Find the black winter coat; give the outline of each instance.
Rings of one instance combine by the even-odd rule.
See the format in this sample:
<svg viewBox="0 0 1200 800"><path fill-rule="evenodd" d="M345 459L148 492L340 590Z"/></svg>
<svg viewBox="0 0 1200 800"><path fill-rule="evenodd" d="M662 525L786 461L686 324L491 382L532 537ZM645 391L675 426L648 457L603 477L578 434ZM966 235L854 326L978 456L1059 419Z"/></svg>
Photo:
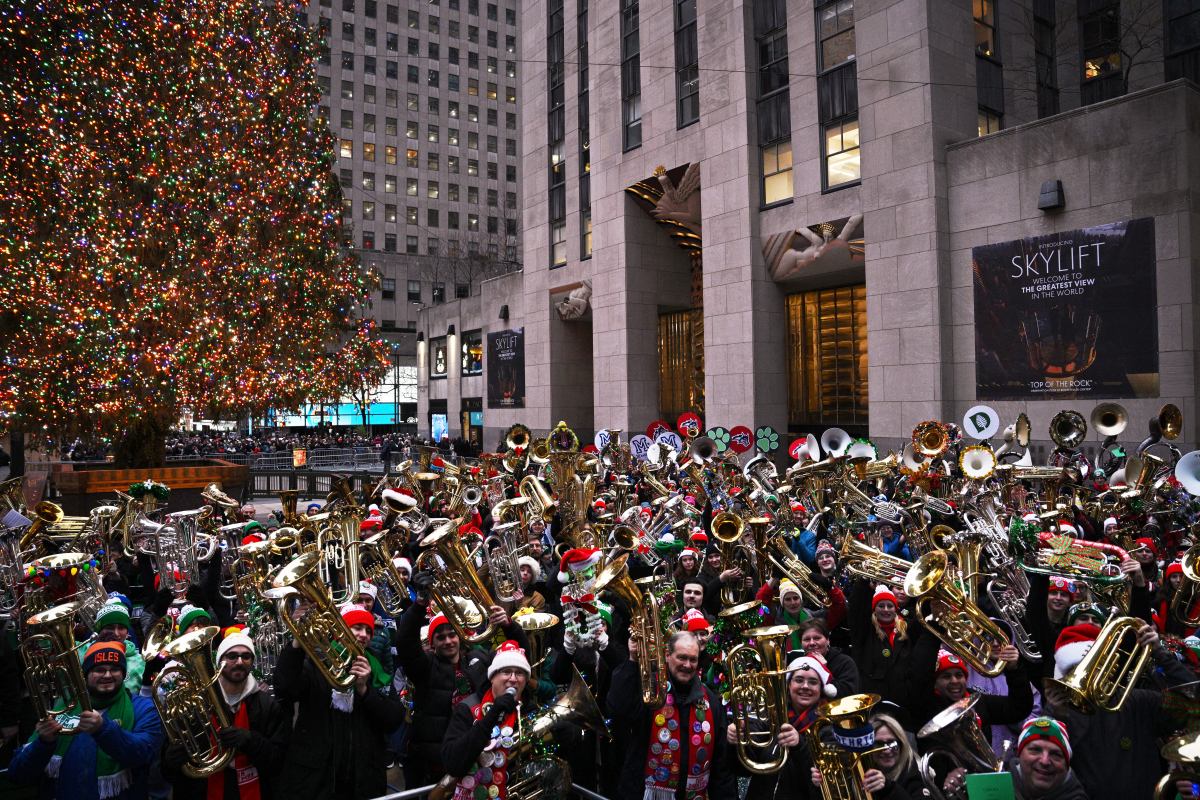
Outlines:
<svg viewBox="0 0 1200 800"><path fill-rule="evenodd" d="M268 688L260 686L258 690L244 699L249 723L250 738L247 744L238 749L239 754L247 756L258 773L262 798L271 798L275 796L274 790L284 763L284 757L289 741L290 723L281 706L270 694ZM164 756L169 746L164 747L162 763L163 777L172 784L174 800L206 800L208 780L187 778L181 771L182 764L173 764ZM238 800L237 771L232 760L224 771L226 800Z"/></svg>
<svg viewBox="0 0 1200 800"><path fill-rule="evenodd" d="M873 622L871 605L873 592L869 583L860 579L853 582L848 602L848 620L851 631L853 659L859 668L859 692L876 693L884 699L903 706L910 693L908 686L909 660L913 646L922 634L923 626L909 619L907 626L907 638L901 639L898 634L891 645L877 635Z"/></svg>
<svg viewBox="0 0 1200 800"><path fill-rule="evenodd" d="M620 780L619 798L635 798L643 796L645 788L644 774L653 719L659 709L643 704L641 682L638 664L631 660L621 664L614 672L608 698L608 711L618 729L630 731L628 746ZM737 790L731 751L727 744L725 734L728 721L720 696L694 679L685 697L676 699L676 705L681 709L687 723L692 719L692 707L700 700L700 692L707 692L707 701L712 718L713 737L707 800L737 800ZM682 745L679 750L680 777L689 774L688 748ZM677 800L686 800L686 782L682 778L678 781Z"/></svg>
<svg viewBox="0 0 1200 800"><path fill-rule="evenodd" d="M298 703L298 711L279 781L278 797L319 799L348 797L370 798L386 794L387 737L404 720L404 708L398 697L370 688L361 696L355 696L353 711L348 714L331 707L331 687L301 649L289 646L282 649L272 682L278 701Z"/></svg>

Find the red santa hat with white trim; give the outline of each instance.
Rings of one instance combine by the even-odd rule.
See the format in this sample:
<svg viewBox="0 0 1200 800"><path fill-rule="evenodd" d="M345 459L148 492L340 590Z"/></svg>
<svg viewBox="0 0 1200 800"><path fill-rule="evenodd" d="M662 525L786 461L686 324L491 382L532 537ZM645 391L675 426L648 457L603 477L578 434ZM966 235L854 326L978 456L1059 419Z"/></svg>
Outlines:
<svg viewBox="0 0 1200 800"><path fill-rule="evenodd" d="M1086 622L1065 627L1056 641L1054 656L1055 665L1054 672L1054 679L1060 679L1073 667L1078 664L1093 646L1100 632L1100 627Z"/></svg>
<svg viewBox="0 0 1200 800"><path fill-rule="evenodd" d="M601 550L593 548L572 548L565 552L560 562L560 571L557 576L560 583L566 583L570 581L572 573L580 572L595 566L601 559Z"/></svg>

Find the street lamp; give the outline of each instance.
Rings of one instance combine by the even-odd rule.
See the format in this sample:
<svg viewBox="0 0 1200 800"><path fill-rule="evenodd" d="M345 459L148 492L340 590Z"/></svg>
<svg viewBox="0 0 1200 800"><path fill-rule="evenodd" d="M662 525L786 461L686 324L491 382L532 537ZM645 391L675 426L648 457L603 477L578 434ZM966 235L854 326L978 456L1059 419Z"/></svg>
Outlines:
<svg viewBox="0 0 1200 800"><path fill-rule="evenodd" d="M400 346L400 342L392 341L391 347L394 369L393 377L394 381L394 406L393 433L398 430L400 411L399 390Z"/></svg>

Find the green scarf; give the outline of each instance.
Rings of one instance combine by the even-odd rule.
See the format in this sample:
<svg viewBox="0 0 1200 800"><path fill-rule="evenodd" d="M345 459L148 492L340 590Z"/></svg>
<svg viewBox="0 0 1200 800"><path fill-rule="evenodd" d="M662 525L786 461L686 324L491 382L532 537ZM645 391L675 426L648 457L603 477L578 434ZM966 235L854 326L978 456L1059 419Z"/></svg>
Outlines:
<svg viewBox="0 0 1200 800"><path fill-rule="evenodd" d="M105 798L117 795L129 785L128 776L124 773L124 768L97 743L96 756L96 773L100 797ZM134 712L130 693L122 687L108 703L101 705L92 700L93 710L106 712L105 716L126 731L131 731L134 723ZM54 754L45 770L50 777L57 778L62 759L78 736L60 736L57 740ZM34 732L29 741L31 742L38 736Z"/></svg>
<svg viewBox="0 0 1200 800"><path fill-rule="evenodd" d="M382 693L387 693L387 689L392 683L392 676L384 667L380 661L372 651L367 650L366 655L372 671L372 686Z"/></svg>
<svg viewBox="0 0 1200 800"><path fill-rule="evenodd" d="M794 627L811 618L810 614L802 608L797 615L793 615L788 612L780 605L777 624L789 625ZM798 631L794 631L788 638L790 650L803 650L800 641L800 635Z"/></svg>

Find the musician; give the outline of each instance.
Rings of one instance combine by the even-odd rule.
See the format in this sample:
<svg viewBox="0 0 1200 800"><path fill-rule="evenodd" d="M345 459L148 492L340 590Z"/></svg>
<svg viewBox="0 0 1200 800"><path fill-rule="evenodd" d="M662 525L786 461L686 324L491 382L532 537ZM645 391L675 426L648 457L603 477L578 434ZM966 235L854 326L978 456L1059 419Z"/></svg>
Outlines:
<svg viewBox="0 0 1200 800"><path fill-rule="evenodd" d="M879 693L883 699L902 704L908 700L908 663L915 641L921 638L921 626L910 626L899 613L897 596L888 586L881 584L872 591L867 581L861 579L853 581L848 608L848 618L851 631L852 651L859 668L862 692Z"/></svg>
<svg viewBox="0 0 1200 800"><path fill-rule="evenodd" d="M677 558L674 576L678 587L681 591L688 584L696 580L702 588L705 582L699 578L699 554L693 547L684 547Z"/></svg>
<svg viewBox="0 0 1200 800"><path fill-rule="evenodd" d="M441 759L449 777L458 779L454 799L461 800L486 796L503 800L507 797L508 776L513 756L512 751L518 735L518 717L521 702L533 700L526 693L531 669L523 649L514 641L509 640L499 647L487 671L488 682L485 691L473 693L455 705L441 748Z"/></svg>
<svg viewBox="0 0 1200 800"><path fill-rule="evenodd" d="M914 646L911 664L912 696L910 707L915 730L945 708L971 694L967 687L968 674L966 663L957 655L942 647L937 637L925 636ZM990 726L1019 723L1029 715L1033 704L1031 685L1017 648L1010 644L1000 649L997 656L1005 665L1003 674L1007 687L1007 695L983 694L974 708L978 723L984 728L984 736L990 739Z"/></svg>
<svg viewBox="0 0 1200 800"><path fill-rule="evenodd" d="M616 669L608 698L608 710L618 730L625 728L631 730L618 795L623 798L642 797L647 800L733 800L737 795L736 783L729 762L725 735L726 714L720 697L696 678L700 646L693 634L683 631L671 635L666 644L665 658L669 679L666 702L656 708L643 703L640 669L637 662L639 643L633 638L630 642L630 659Z"/></svg>
<svg viewBox="0 0 1200 800"><path fill-rule="evenodd" d="M1161 775L1158 740L1174 731L1172 716L1164 709L1162 691L1134 687L1120 711L1114 712L1101 710L1085 715L1070 707L1064 690L1047 681L1043 688L1043 706L1049 716L1066 725L1074 744L1070 764L1089 797L1143 798L1152 796L1153 788ZM1055 678L1060 678L1081 660L1095 642L1100 630L1097 626L1082 624L1065 628L1056 644L1053 660ZM1137 643L1151 647L1151 660L1169 688L1194 681L1191 672L1161 642L1154 627L1146 623L1137 632Z"/></svg>
<svg viewBox="0 0 1200 800"><path fill-rule="evenodd" d="M177 624L177 636L181 636L196 630L217 624L210 612L204 608L196 605L187 604L183 606L180 612Z"/></svg>
<svg viewBox="0 0 1200 800"><path fill-rule="evenodd" d="M116 596L110 595L97 613L93 632L113 641L124 643L126 653L126 677L124 683L126 689L132 694L139 693L146 664L141 652L129 636L131 621L128 607ZM84 657L88 643L81 643L77 648L80 659Z"/></svg>
<svg viewBox="0 0 1200 800"><path fill-rule="evenodd" d="M396 634L397 658L411 685L414 702L411 740L405 766L406 785L417 786L436 782L445 772L441 759L441 746L454 706L485 685L493 654L482 647L464 647L456 631L445 615L439 613L429 622L427 639L432 652L422 649L419 633L429 607L428 591L430 576L422 572L416 575L413 582L419 593L418 599L401 617ZM489 610L489 619L509 639L517 642L522 650L529 651L528 641L523 630L511 621L502 608L493 605Z"/></svg>
<svg viewBox="0 0 1200 800"><path fill-rule="evenodd" d="M253 640L245 632L226 633L216 651L220 695L234 724L217 732L222 746L235 750L236 755L225 769L205 779L190 779L181 771L188 757L182 745L168 744L162 756L163 773L173 786L173 800L268 800L274 796L273 789L282 766L290 729L290 721L272 695L259 684L252 673L256 652Z"/></svg>
<svg viewBox="0 0 1200 800"><path fill-rule="evenodd" d="M79 732L69 736L60 735L62 725L54 719L41 719L28 743L15 754L9 766L8 777L17 784L40 784L42 796L83 800L114 798L121 800L144 800L147 796L147 777L150 765L157 758L163 735L160 720L151 698L131 695L123 684L127 666L124 643L101 637L87 649L82 663L91 709L80 714Z"/></svg>
<svg viewBox="0 0 1200 800"><path fill-rule="evenodd" d="M873 796L881 800L905 800L909 798L920 798L924 796L924 785L917 768L915 753L907 735L898 720L886 713L875 713L870 720L875 733L875 744L885 747L869 756L872 765L883 774L885 780L884 787Z"/></svg>
<svg viewBox="0 0 1200 800"><path fill-rule="evenodd" d="M282 703L297 703L296 717L279 780L278 796L293 798L368 798L386 794L387 735L400 725L405 710L392 691L392 678L368 649L374 633L375 617L360 606L347 606L341 616L366 654L355 659L350 669L355 679L351 689L343 691L332 688L295 639L279 655L273 681L275 696ZM300 616L306 612L301 603L293 612Z"/></svg>
<svg viewBox="0 0 1200 800"><path fill-rule="evenodd" d="M520 609L530 608L536 611L542 611L546 604L545 597L539 589L546 588L541 581L542 569L538 560L528 555L524 555L518 559L519 569L519 577L523 594L523 598L515 603L514 611Z"/></svg>
<svg viewBox="0 0 1200 800"><path fill-rule="evenodd" d="M819 657L825 660L833 676L833 683L837 691L837 696L845 697L859 692L860 679L857 664L849 655L831 644L828 625L825 620L814 618L800 623L796 631L789 640L794 641L798 638L801 651L805 654Z"/></svg>
<svg viewBox="0 0 1200 800"><path fill-rule="evenodd" d="M1068 624L1069 609L1079 595L1079 588L1075 581L1058 576L1050 577L1029 573L1030 588L1026 618L1026 627L1039 652L1043 654L1052 653L1059 635ZM1043 658L1041 663L1032 667L1033 676L1039 680L1050 677L1054 669L1050 659ZM1044 613L1038 613L1038 609L1044 609Z"/></svg>

